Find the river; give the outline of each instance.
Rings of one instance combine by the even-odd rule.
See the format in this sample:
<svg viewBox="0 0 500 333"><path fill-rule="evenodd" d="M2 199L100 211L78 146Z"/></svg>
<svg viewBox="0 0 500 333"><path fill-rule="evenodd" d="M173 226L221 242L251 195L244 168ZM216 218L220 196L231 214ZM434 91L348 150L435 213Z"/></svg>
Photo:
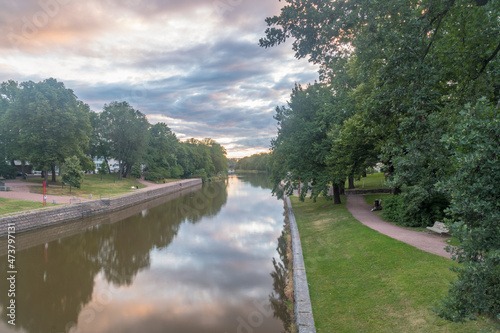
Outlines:
<svg viewBox="0 0 500 333"><path fill-rule="evenodd" d="M90 333L183 332L252 333L283 332L288 318L279 310L280 306L271 306L270 297L280 299L279 271L273 261L281 262L277 247L284 222L283 203L272 196L265 175L231 175L227 181L205 184L202 189L182 196L152 208L135 211L128 217L115 223L94 225L77 234L39 244L16 251L16 259L15 326L8 324L7 308L12 298L8 296L9 285L5 278L0 281L0 300L2 316L0 332L11 333ZM29 235L33 240L46 236L47 232L37 231ZM7 256L1 256L0 269L7 273Z"/></svg>

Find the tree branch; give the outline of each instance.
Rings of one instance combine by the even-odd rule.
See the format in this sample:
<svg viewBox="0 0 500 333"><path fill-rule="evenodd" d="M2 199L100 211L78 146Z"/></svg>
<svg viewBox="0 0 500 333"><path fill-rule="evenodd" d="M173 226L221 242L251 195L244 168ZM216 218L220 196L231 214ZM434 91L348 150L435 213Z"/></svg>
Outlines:
<svg viewBox="0 0 500 333"><path fill-rule="evenodd" d="M474 80L478 78L485 70L487 66L494 58L499 52L500 50L500 42L492 54L489 58L482 61L483 65L481 69L477 75L474 79Z"/></svg>

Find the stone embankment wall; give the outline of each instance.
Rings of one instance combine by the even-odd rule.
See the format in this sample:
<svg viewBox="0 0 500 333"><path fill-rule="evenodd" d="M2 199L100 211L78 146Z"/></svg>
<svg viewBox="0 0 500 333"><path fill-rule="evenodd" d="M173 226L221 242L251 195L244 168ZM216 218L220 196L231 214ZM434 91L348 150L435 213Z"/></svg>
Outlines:
<svg viewBox="0 0 500 333"><path fill-rule="evenodd" d="M0 237L5 237L7 233L8 224L15 225L16 234L32 230L39 229L93 216L114 212L148 201L170 194L176 193L188 188L196 186L201 187L202 179L189 179L173 183L170 183L164 186L149 190L140 190L136 192L110 198L102 199L46 210L36 211L29 213L6 217L0 219Z"/></svg>
<svg viewBox="0 0 500 333"><path fill-rule="evenodd" d="M285 208L290 224L292 241L293 259L294 300L294 306L296 321L296 325L299 333L315 333L316 331L312 309L305 267L302 252L300 237L292 206L288 195L285 199Z"/></svg>

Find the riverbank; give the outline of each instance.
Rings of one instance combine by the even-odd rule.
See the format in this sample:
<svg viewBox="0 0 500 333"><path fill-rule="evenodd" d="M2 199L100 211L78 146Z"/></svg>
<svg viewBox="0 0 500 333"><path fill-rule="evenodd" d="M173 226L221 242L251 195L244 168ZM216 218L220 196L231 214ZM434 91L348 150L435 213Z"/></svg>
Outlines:
<svg viewBox="0 0 500 333"><path fill-rule="evenodd" d="M438 306L447 293L449 284L457 276L448 269L455 263L448 259L425 252L384 235L363 225L348 212L344 204L335 206L329 201L319 198L316 203L308 199L302 203L296 198L291 198L293 208L300 233L304 260L307 271L311 301L315 324L318 332L474 332L488 331L500 332L500 326L482 317L478 321L462 324L452 323L436 316L432 309Z"/></svg>
<svg viewBox="0 0 500 333"><path fill-rule="evenodd" d="M113 212L172 193L178 192L186 188L197 186L201 187L202 182L201 179L188 179L165 184L156 184L148 188L144 188L132 193L129 193L114 197L106 197L95 200L84 202L78 201L72 204L47 210L40 209L17 215L0 218L0 237L6 237L8 226L14 226L16 234L19 233L55 225L66 222L103 214Z"/></svg>

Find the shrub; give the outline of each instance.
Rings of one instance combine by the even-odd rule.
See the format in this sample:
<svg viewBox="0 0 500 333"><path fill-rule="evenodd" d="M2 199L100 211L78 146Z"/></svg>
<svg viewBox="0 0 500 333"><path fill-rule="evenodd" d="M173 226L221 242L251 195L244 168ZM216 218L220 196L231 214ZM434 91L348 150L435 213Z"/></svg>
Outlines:
<svg viewBox="0 0 500 333"><path fill-rule="evenodd" d="M169 171L164 168L159 167L157 168L153 168L148 170L145 175L145 179L149 181L159 181L169 177Z"/></svg>
<svg viewBox="0 0 500 333"><path fill-rule="evenodd" d="M17 168L13 166L9 165L5 163L0 163L0 176L1 176L7 179L15 179L16 177L17 172Z"/></svg>
<svg viewBox="0 0 500 333"><path fill-rule="evenodd" d="M444 211L449 206L449 199L442 193L435 191L430 192L419 186L403 187L403 192L399 195L387 198L384 202L383 206L384 210L384 217L389 220L404 226L413 227L424 227L433 225L435 221L443 221L445 216Z"/></svg>

